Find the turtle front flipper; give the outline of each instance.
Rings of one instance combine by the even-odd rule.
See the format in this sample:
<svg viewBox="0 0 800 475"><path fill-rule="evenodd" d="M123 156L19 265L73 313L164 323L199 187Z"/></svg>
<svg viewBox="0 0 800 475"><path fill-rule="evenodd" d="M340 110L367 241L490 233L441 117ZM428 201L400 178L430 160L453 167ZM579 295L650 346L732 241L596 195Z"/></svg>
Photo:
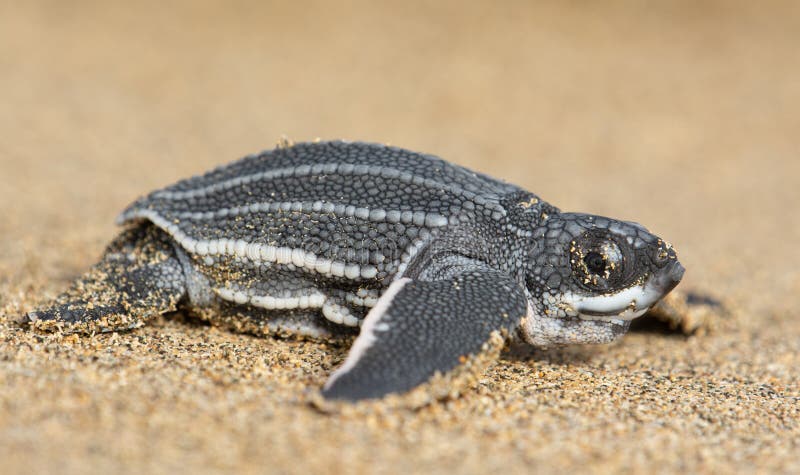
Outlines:
<svg viewBox="0 0 800 475"><path fill-rule="evenodd" d="M438 398L453 392L452 384L462 383L496 357L504 341L504 337L519 325L527 310L525 293L510 276L479 263L463 260L460 265L444 267L432 280L399 279L390 286L366 317L360 333L343 365L335 371L324 386L322 393L326 399L353 400L378 398L391 393L405 393L427 382L430 396Z"/></svg>
<svg viewBox="0 0 800 475"><path fill-rule="evenodd" d="M125 231L112 242L106 250L101 261L73 283L70 288L47 305L27 314L23 320L40 329L90 333L129 329L141 326L149 319L160 314L176 310L177 304L185 294L185 281L182 268L173 245L165 233L149 223L142 223Z"/></svg>

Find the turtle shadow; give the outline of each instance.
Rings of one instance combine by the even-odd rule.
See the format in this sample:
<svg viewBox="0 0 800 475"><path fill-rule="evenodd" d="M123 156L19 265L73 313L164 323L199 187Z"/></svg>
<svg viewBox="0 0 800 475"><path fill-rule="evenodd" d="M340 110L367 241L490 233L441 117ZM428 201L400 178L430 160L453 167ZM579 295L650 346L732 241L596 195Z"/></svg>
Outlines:
<svg viewBox="0 0 800 475"><path fill-rule="evenodd" d="M729 320L725 317L730 315L729 307L719 299L706 293L691 290L684 292L673 292L653 307L642 317L632 321L629 330L630 332L663 336L670 338L687 339L693 335L715 328L718 321Z"/></svg>
<svg viewBox="0 0 800 475"><path fill-rule="evenodd" d="M501 354L501 359L514 362L545 361L556 364L574 364L587 362L597 355L595 345L573 345L548 348L537 348L521 342L511 342Z"/></svg>
<svg viewBox="0 0 800 475"><path fill-rule="evenodd" d="M669 338L689 339L688 335L673 323L647 315L646 315L631 322L629 332L653 335L657 335Z"/></svg>
<svg viewBox="0 0 800 475"><path fill-rule="evenodd" d="M545 361L557 364L572 364L585 363L597 357L598 353L610 347L609 344L576 344L544 348L535 347L520 341L511 341L501 355L501 359L518 362L535 361ZM688 340L691 336L670 322L646 315L633 321L629 329L630 333L653 335L670 339ZM625 337L610 345L624 344Z"/></svg>
<svg viewBox="0 0 800 475"><path fill-rule="evenodd" d="M588 362L597 356L598 352L610 346L606 344L576 344L545 348L535 347L520 341L511 341L501 355L501 359L518 362L535 361L546 361L558 364L572 364ZM673 338L685 340L690 337L677 328L673 327L670 323L653 317L644 316L632 322L629 332L653 335L669 338ZM624 337L618 342L612 344L624 344Z"/></svg>

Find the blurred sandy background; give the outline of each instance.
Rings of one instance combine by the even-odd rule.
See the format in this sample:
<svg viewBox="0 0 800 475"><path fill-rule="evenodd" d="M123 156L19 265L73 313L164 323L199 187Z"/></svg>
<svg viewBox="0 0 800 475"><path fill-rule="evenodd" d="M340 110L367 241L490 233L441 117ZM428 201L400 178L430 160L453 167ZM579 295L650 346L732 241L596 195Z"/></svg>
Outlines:
<svg viewBox="0 0 800 475"><path fill-rule="evenodd" d="M0 2L0 473L273 472L277 473L504 472L799 472L800 418L800 75L800 5L796 2L304 2ZM95 260L115 232L114 215L141 193L272 145L283 135L295 140L343 138L385 142L431 153L523 185L559 207L637 220L674 243L688 272L682 287L710 292L732 303L736 311L723 331L687 338L655 332L631 334L618 345L544 351L504 359L460 399L412 412L398 411L357 416L320 414L302 401L305 388L319 386L347 349L237 335L172 318L127 334L80 337L29 334L12 322L14 316L53 295Z"/></svg>

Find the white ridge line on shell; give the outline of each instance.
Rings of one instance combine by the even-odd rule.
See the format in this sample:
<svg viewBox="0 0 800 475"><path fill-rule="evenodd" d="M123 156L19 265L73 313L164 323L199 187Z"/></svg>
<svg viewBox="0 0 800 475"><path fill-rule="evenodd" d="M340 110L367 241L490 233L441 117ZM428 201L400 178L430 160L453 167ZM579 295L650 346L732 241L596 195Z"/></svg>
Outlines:
<svg viewBox="0 0 800 475"><path fill-rule="evenodd" d="M268 309L291 309L320 308L325 304L326 296L318 292L313 292L308 294L290 297L276 297L260 295L249 295L246 292L229 288L213 288L214 292L222 299L239 304L248 304L258 307Z"/></svg>
<svg viewBox="0 0 800 475"><path fill-rule="evenodd" d="M321 310L324 317L329 321L351 327L355 327L359 325L360 320L351 314L351 312L345 307L334 302L326 301Z"/></svg>
<svg viewBox="0 0 800 475"><path fill-rule="evenodd" d="M342 216L363 219L378 222L400 223L407 224L412 223L416 225L430 227L440 227L448 224L448 218L437 213L431 213L420 211L387 210L379 208L356 207L352 205L336 204L322 200L312 201L260 202L235 207L223 208L211 211L187 211L176 213L174 217L198 221L241 216L253 213L276 212L306 212L331 213ZM123 214L120 219L124 221L136 216L138 209L129 213Z"/></svg>
<svg viewBox="0 0 800 475"><path fill-rule="evenodd" d="M416 239L401 256L399 264L395 276L394 281L400 281L411 259L416 256L422 247L428 244L429 239Z"/></svg>
<svg viewBox="0 0 800 475"><path fill-rule="evenodd" d="M377 331L387 331L390 327L389 323L384 322L379 323L380 318L385 315L394 298L404 287L408 283L412 280L408 278L402 278L393 282L387 289L380 298L376 306L372 308L364 319L360 333L353 344L343 364L333 372L325 384L323 389L327 389L331 387L337 379L351 370L362 356L377 340L375 333Z"/></svg>
<svg viewBox="0 0 800 475"><path fill-rule="evenodd" d="M479 205L484 206L504 216L507 211L497 202L458 186L415 175L411 173L384 166L373 166L361 164L331 163L323 164L303 165L270 170L233 178L195 189L178 191L163 190L153 193L152 197L170 200L203 197L215 192L225 190L258 181L289 177L300 177L320 174L333 175L355 176L368 175L398 180L402 182L448 192L461 196Z"/></svg>
<svg viewBox="0 0 800 475"><path fill-rule="evenodd" d="M359 290L359 294L355 294L349 293L345 294L345 301L353 305L361 307L366 307L370 308L375 306L377 302L380 294L376 291L368 292L360 292Z"/></svg>
<svg viewBox="0 0 800 475"><path fill-rule="evenodd" d="M214 240L197 240L188 236L180 230L177 224L169 221L152 210L142 210L136 213L136 217L145 218L150 220L169 234L189 253L203 256L210 255L230 255L256 262L271 262L279 264L292 264L300 268L308 269L327 276L342 277L354 280L359 278L368 279L374 278L378 272L376 266L341 262L317 257L314 253L308 252L302 249L272 246L239 240L226 239Z"/></svg>

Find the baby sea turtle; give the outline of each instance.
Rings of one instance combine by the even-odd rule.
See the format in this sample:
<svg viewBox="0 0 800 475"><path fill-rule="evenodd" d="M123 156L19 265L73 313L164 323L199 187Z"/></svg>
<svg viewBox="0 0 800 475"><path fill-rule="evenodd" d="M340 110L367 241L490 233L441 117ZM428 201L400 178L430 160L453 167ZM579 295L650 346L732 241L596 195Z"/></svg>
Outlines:
<svg viewBox="0 0 800 475"><path fill-rule="evenodd" d="M585 214L563 212L528 191L431 156L384 145L335 141L285 146L243 159L154 192L131 204L117 220L127 228L107 249L101 261L46 307L27 314L26 320L37 327L84 332L109 331L139 327L157 315L183 308L213 323L256 334L290 334L324 338L358 335L344 363L330 376L321 393L328 399L358 400L405 392L432 380L444 380L459 368L488 358L508 339L518 339L536 346L611 342L625 333L630 324L678 284L684 272L671 246L638 224Z"/></svg>

